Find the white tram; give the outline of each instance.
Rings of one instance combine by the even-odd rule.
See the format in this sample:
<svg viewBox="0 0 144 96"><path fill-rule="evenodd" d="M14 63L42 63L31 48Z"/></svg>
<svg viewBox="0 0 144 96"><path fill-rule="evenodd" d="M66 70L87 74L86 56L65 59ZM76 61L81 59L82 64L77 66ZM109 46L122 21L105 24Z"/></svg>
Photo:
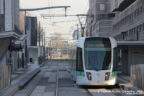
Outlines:
<svg viewBox="0 0 144 96"><path fill-rule="evenodd" d="M76 70L76 84L79 85L112 85L116 85L116 81L117 75L116 71L117 61L117 44L115 40L113 38L109 37L91 37L87 38L83 37L78 40L77 45Z"/></svg>

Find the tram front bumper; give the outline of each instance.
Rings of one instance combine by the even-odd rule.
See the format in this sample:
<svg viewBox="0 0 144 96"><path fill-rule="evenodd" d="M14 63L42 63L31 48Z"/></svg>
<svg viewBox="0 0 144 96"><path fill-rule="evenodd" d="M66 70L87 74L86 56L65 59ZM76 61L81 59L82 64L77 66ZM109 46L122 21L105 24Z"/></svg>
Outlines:
<svg viewBox="0 0 144 96"><path fill-rule="evenodd" d="M107 86L116 85L116 78L112 78L106 81L97 81L91 80L93 81L87 80L86 80L82 82L77 82L77 85L89 85L87 86L91 85L100 86L104 86L109 85Z"/></svg>

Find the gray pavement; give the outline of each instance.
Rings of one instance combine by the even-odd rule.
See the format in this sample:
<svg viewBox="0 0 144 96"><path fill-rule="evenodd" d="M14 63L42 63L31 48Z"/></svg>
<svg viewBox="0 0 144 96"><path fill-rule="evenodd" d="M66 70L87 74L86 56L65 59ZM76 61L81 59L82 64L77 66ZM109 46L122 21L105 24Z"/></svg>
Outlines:
<svg viewBox="0 0 144 96"><path fill-rule="evenodd" d="M126 89L130 87L130 81L129 77L121 75L118 79L121 84L125 84L125 89L123 90L119 88L104 88L106 87L98 88L85 88L77 86L73 80L73 78L70 71L70 66L71 66L69 62L60 62L56 61L58 62L48 62L45 66L41 67L41 69L42 71L32 80L21 90L17 92L14 96L55 96L56 89L57 83L56 84L57 63L58 65L59 72L58 79L58 96L144 96L144 95L133 95L131 91L133 91L130 89Z"/></svg>
<svg viewBox="0 0 144 96"><path fill-rule="evenodd" d="M131 84L130 76L122 74L118 74L118 83L123 86L124 86L124 90L121 91L121 95L124 96L144 96L144 91L143 91L135 86L133 86L132 82Z"/></svg>

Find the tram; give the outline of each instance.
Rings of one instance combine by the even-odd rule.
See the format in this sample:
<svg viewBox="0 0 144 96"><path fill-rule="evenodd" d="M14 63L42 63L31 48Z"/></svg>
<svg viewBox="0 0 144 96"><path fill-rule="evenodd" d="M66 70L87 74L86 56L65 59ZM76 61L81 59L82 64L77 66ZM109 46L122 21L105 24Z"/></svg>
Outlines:
<svg viewBox="0 0 144 96"><path fill-rule="evenodd" d="M79 85L96 85L101 86L112 85L116 85L117 73L117 45L116 40L110 37L92 37L84 38L86 37L82 37L78 40L77 44L76 61L76 84Z"/></svg>

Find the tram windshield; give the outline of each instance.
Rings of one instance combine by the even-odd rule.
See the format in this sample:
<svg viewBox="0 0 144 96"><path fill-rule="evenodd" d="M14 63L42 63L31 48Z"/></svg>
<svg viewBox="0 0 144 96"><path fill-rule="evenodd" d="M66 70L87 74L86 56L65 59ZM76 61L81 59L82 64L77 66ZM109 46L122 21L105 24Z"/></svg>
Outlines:
<svg viewBox="0 0 144 96"><path fill-rule="evenodd" d="M97 70L95 71L104 70L110 70L111 66L111 45L109 39L107 40L89 40L85 42L85 61L86 69L89 70Z"/></svg>

